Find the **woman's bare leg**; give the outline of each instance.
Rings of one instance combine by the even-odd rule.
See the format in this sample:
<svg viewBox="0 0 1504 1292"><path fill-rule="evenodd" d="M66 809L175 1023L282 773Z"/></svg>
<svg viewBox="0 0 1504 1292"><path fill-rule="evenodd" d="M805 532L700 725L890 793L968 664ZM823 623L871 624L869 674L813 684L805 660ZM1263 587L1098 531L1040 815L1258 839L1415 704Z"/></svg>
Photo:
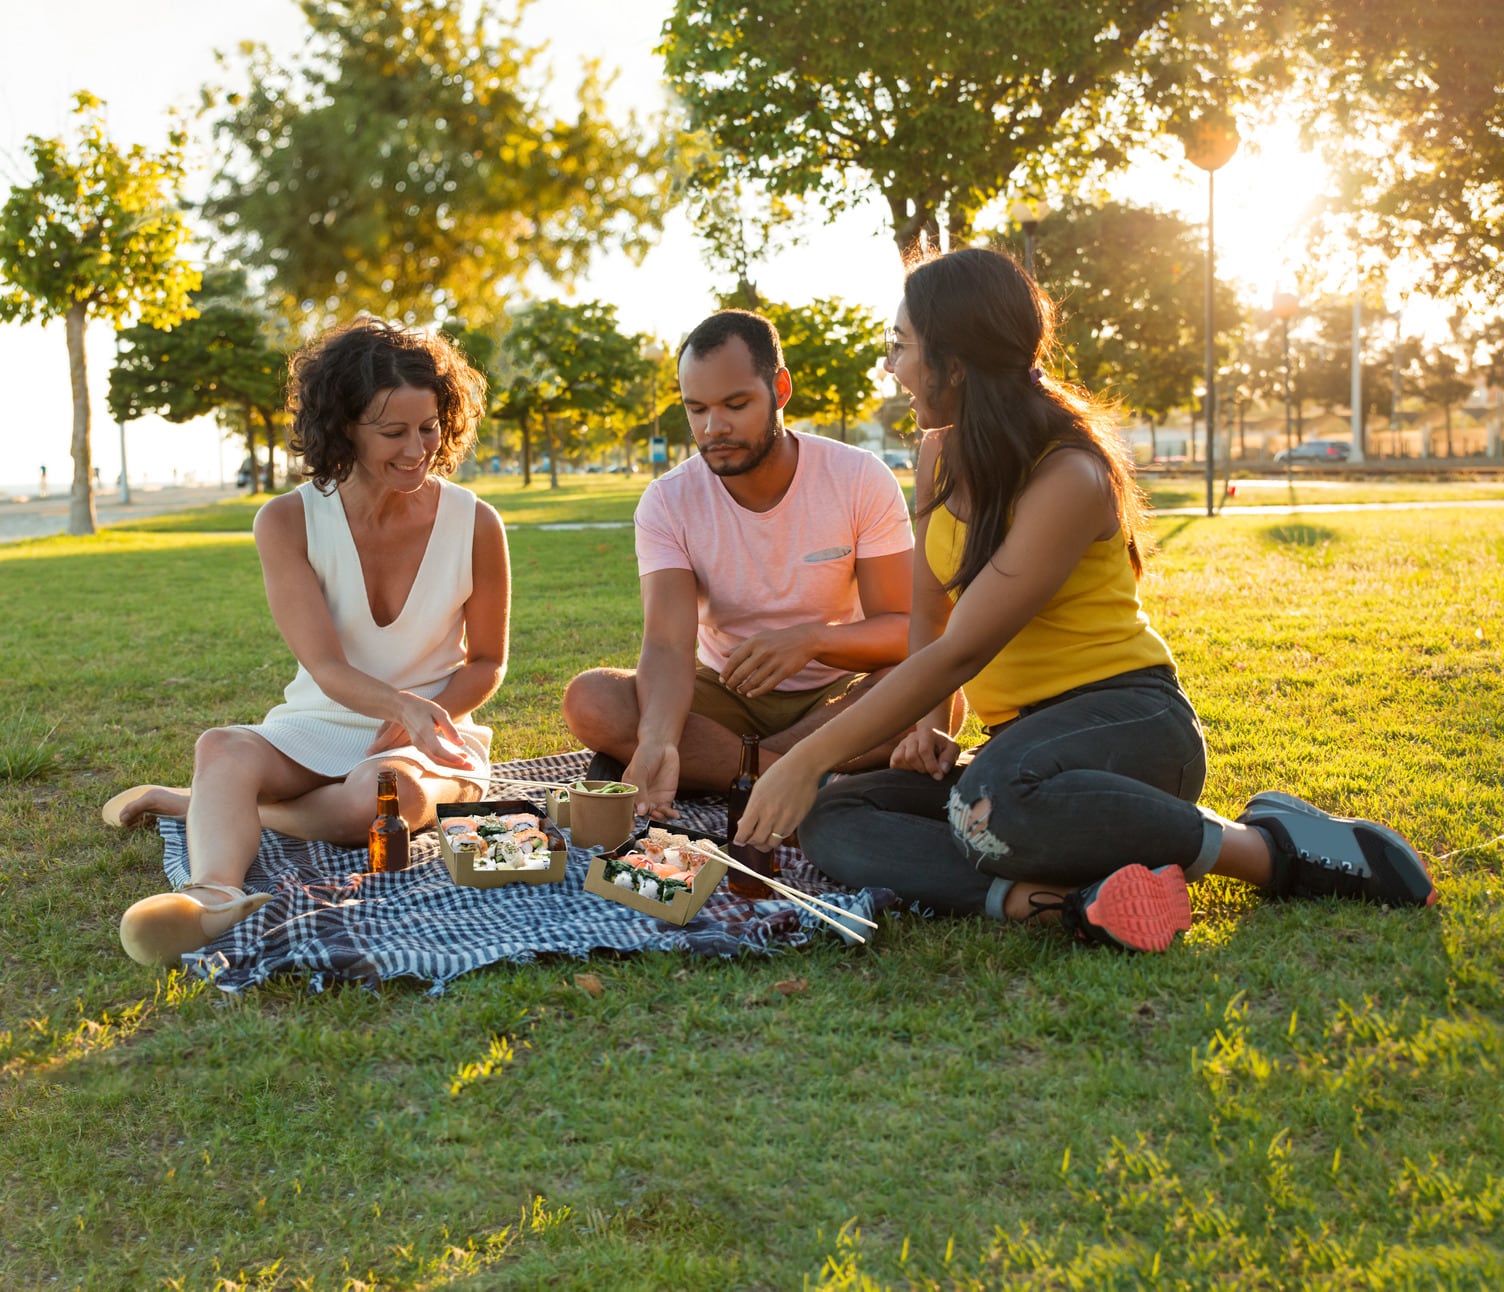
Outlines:
<svg viewBox="0 0 1504 1292"><path fill-rule="evenodd" d="M298 765L256 733L236 728L217 728L204 733L197 742L192 790L186 813L188 850L193 881L239 888L260 847L262 802L297 797L328 783L329 779Z"/></svg>
<svg viewBox="0 0 1504 1292"><path fill-rule="evenodd" d="M482 795L475 783L431 774L415 763L400 759L369 760L358 765L344 781L321 785L297 797L260 804L259 820L264 827L292 837L359 847L367 841L369 827L376 813L376 785L378 772L384 769L396 772L400 811L411 830L419 830L435 821L437 803L474 801Z"/></svg>

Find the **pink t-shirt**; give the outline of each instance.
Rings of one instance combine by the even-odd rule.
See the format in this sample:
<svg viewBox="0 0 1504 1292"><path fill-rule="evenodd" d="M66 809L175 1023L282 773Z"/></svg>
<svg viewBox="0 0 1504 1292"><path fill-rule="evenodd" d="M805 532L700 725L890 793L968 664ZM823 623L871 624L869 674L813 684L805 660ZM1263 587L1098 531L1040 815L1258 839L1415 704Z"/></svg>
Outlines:
<svg viewBox="0 0 1504 1292"><path fill-rule="evenodd" d="M795 433L800 454L791 486L776 506L764 513L740 507L698 454L648 486L635 512L636 548L640 577L664 569L691 569L698 583L698 655L701 662L720 671L736 645L755 633L816 621L832 624L852 623L863 617L855 569L855 561L912 550L913 534L903 493L891 471L873 454L838 441ZM813 661L774 689L803 690L824 687L844 671Z"/></svg>

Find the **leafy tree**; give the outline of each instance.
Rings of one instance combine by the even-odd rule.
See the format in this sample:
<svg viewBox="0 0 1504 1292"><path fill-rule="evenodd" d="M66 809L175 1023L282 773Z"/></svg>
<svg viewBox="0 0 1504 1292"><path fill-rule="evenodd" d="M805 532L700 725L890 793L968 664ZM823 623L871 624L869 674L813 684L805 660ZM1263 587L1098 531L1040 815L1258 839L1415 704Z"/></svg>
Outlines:
<svg viewBox="0 0 1504 1292"><path fill-rule="evenodd" d="M592 68L584 73L574 119L550 117L529 77L540 51L524 46L492 0L301 0L311 28L306 54L283 67L263 47L246 48L247 91L218 98L217 134L228 148L205 207L240 260L263 273L290 318L309 314L316 323L364 309L378 316L423 320L459 313L478 325L502 315L505 290L535 268L563 282L582 271L598 247L613 242L640 254L660 225L673 168L667 146L643 136L632 118L620 127L607 120L600 81Z"/></svg>
<svg viewBox="0 0 1504 1292"><path fill-rule="evenodd" d="M1312 336L1303 347L1305 357L1302 389L1329 415L1337 408L1351 409L1353 313L1350 301L1316 301L1308 310L1308 328ZM1367 427L1371 416L1389 407L1391 385L1389 356L1382 351L1383 339L1375 335L1372 322L1381 306L1377 300L1364 301L1363 335L1360 341L1360 376L1362 389L1359 420L1362 431L1362 451L1369 454Z"/></svg>
<svg viewBox="0 0 1504 1292"><path fill-rule="evenodd" d="M1504 295L1504 109L1499 70L1504 64L1504 27L1494 6L1470 0L1450 5L1419 5L1403 0L1259 0L1305 60L1304 84L1294 102L1306 104L1307 128L1324 139L1329 153L1341 159L1344 206L1375 218L1382 252L1389 257L1404 250L1431 263L1445 291L1470 282L1497 297Z"/></svg>
<svg viewBox="0 0 1504 1292"><path fill-rule="evenodd" d="M1440 406L1442 411L1445 451L1447 457L1455 456L1453 410L1465 402L1472 393L1474 383L1466 373L1464 360L1459 350L1460 318L1454 315L1452 322L1452 335L1440 344L1415 341L1410 343L1405 375L1407 386L1418 393L1429 406ZM1426 425L1421 431L1427 442L1423 444L1423 454L1430 456L1432 430Z"/></svg>
<svg viewBox="0 0 1504 1292"><path fill-rule="evenodd" d="M75 96L78 135L74 151L64 139L30 136L25 146L36 176L12 189L0 214L0 321L64 320L73 398L72 454L74 467L68 533L89 535L95 531L90 407L85 354L85 324L94 317L118 323L134 314L147 323L167 328L191 314L189 293L198 286L199 272L179 256L188 230L174 202L182 177L183 134L173 131L160 154L136 145L123 152L107 136L103 101L83 91Z"/></svg>
<svg viewBox="0 0 1504 1292"><path fill-rule="evenodd" d="M787 417L837 422L841 441L846 441L849 421L861 414L878 397L871 372L881 357L882 319L864 308L832 298L814 300L802 306L766 303L761 312L776 324L783 344L785 362L793 377L793 394L784 412Z"/></svg>
<svg viewBox="0 0 1504 1292"><path fill-rule="evenodd" d="M1005 190L1035 185L1048 174L1062 185L1092 169L1117 167L1182 90L1189 56L1166 62L1179 37L1177 16L1192 0L960 0L946 5L894 4L886 0L762 0L677 0L663 43L668 80L732 168L765 184L775 197L817 197L831 212L845 208L867 187L882 194L901 255L919 244L937 245L942 224L953 241L966 239L980 208Z"/></svg>
<svg viewBox="0 0 1504 1292"><path fill-rule="evenodd" d="M1172 412L1192 404L1205 371L1204 313L1206 265L1203 230L1169 213L1112 201L1099 206L1076 202L1051 215L1041 226L1035 251L1037 277L1051 296L1061 303L1060 339L1066 375L1092 391L1119 394L1133 411L1158 428ZM1233 290L1219 279L1215 288L1218 364L1226 364L1230 342L1244 319Z"/></svg>
<svg viewBox="0 0 1504 1292"><path fill-rule="evenodd" d="M267 340L267 319L249 300L244 270L210 270L190 300L196 315L169 331L141 323L122 332L119 356L111 374L108 402L114 417L124 422L154 412L177 424L215 412L233 420L244 435L253 471L258 470L256 423L261 425L266 452L261 486L269 492L274 486L273 448L277 438L276 427L284 399L287 355Z"/></svg>
<svg viewBox="0 0 1504 1292"><path fill-rule="evenodd" d="M504 337L498 362L498 396L506 414L517 421L522 429L524 484L531 481L531 430L535 419L541 422L550 469L551 487L557 487L559 448L556 438L557 422L590 418L599 422L633 414L633 391L652 369L643 353L647 338L619 331L614 306L596 302L573 304L546 300L533 303L516 312Z"/></svg>

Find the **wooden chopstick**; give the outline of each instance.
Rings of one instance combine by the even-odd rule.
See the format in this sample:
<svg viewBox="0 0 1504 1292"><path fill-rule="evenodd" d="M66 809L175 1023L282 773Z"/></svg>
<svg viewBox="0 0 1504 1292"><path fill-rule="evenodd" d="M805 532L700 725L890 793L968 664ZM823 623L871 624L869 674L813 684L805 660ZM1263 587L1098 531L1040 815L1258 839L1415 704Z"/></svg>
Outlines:
<svg viewBox="0 0 1504 1292"><path fill-rule="evenodd" d="M845 908L814 895L795 889L780 880L772 878L746 866L713 845L710 845L711 850L730 865L747 873L755 875L771 888L795 894L805 900L819 905L865 925L875 930L879 925Z"/></svg>
<svg viewBox="0 0 1504 1292"><path fill-rule="evenodd" d="M841 907L795 889L767 876L744 864L707 841L695 841L691 846L716 857L729 867L755 877L781 896L808 910L818 918L835 927L845 935L865 944L867 939L825 913L815 903L837 912L846 918L876 930L879 926L873 922Z"/></svg>
<svg viewBox="0 0 1504 1292"><path fill-rule="evenodd" d="M536 781L516 778L505 777L501 779L501 784L525 786L529 788L562 791L570 790L573 786L561 783Z"/></svg>

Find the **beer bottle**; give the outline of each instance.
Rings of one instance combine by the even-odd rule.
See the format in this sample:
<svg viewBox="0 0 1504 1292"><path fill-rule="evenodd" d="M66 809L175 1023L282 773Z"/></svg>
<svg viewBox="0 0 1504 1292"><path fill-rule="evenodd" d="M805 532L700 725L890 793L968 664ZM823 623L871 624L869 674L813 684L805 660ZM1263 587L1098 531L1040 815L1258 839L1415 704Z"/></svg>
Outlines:
<svg viewBox="0 0 1504 1292"><path fill-rule="evenodd" d="M408 825L400 814L395 771L381 770L378 774L377 797L377 815L369 829L369 851L372 872L391 872L406 869L410 863L409 845L410 841Z"/></svg>
<svg viewBox="0 0 1504 1292"><path fill-rule="evenodd" d="M759 773L760 739L756 733L743 734L739 768L727 791L728 802L727 851L734 858L764 875L776 875L779 869L775 853L732 843ZM751 875L734 869L727 872L729 890L740 896L757 899L771 896L772 890Z"/></svg>

